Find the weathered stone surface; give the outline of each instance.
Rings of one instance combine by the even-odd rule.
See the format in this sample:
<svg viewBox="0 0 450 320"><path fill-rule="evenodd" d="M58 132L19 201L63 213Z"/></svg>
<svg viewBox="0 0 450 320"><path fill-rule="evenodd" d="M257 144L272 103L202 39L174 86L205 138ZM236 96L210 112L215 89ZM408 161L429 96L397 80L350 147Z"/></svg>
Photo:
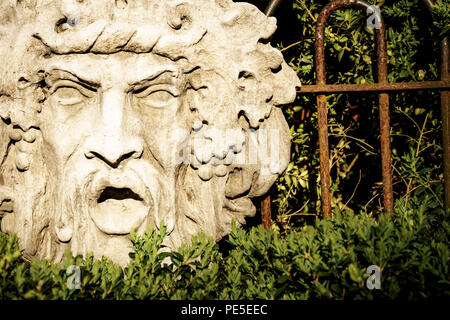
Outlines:
<svg viewBox="0 0 450 320"><path fill-rule="evenodd" d="M166 1L154 0L119 1L109 0L4 0L0 5L0 150L0 213L3 217L1 231L17 234L26 258L60 260L67 248L75 254L93 252L95 257L108 256L118 263L126 265L130 248L129 233L133 230L141 235L150 224L158 227L163 220L171 232L166 245L172 249L189 240L192 234L202 231L218 240L230 232L232 219L241 224L256 211L251 198L263 195L286 168L289 161L290 143L289 129L279 107L293 101L300 82L278 51L268 41L276 28L276 19L267 17L253 5L225 0Z"/></svg>

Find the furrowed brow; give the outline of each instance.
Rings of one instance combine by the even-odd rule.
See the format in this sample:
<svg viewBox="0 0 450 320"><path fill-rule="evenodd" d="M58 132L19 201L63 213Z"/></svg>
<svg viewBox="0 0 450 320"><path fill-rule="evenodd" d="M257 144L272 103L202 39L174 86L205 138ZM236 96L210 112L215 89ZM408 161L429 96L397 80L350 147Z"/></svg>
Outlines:
<svg viewBox="0 0 450 320"><path fill-rule="evenodd" d="M73 72L70 71L57 68L55 68L48 71L47 77L52 79L59 80L69 80L83 84L89 87L94 88L96 89L100 87L100 84L95 82L91 80L86 79L79 76Z"/></svg>
<svg viewBox="0 0 450 320"><path fill-rule="evenodd" d="M174 70L170 70L164 69L166 70L160 70L157 72L140 80L130 83L131 88L132 87L148 82L157 82L161 81L172 82L174 81L172 80L176 75L176 71Z"/></svg>

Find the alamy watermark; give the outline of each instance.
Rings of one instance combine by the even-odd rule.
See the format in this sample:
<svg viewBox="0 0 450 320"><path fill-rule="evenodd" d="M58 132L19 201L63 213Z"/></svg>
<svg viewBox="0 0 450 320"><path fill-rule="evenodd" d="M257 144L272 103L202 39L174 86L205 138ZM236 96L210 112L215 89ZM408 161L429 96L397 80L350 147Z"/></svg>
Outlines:
<svg viewBox="0 0 450 320"><path fill-rule="evenodd" d="M366 12L369 16L370 15L367 19L366 24L368 28L373 29L380 29L381 27L381 12L379 7L374 5L370 5L372 6L367 7Z"/></svg>
<svg viewBox="0 0 450 320"><path fill-rule="evenodd" d="M173 130L171 138L181 141L173 151L171 160L177 165L182 163L197 166L204 164L208 164L217 165L221 164L230 165L261 165L261 175L271 175L279 173L283 170L283 158L285 147L282 143L282 132L278 129L251 129L247 130L239 129L228 129L222 130L211 128L205 131L192 134L188 130L182 129Z"/></svg>
<svg viewBox="0 0 450 320"><path fill-rule="evenodd" d="M81 289L81 270L79 266L74 265L70 265L67 269L66 272L69 276L66 283L68 288L71 290L77 290Z"/></svg>
<svg viewBox="0 0 450 320"><path fill-rule="evenodd" d="M369 290L377 289L381 289L381 271L379 266L375 265L371 265L366 269L366 273L370 275L368 279L366 281L366 285Z"/></svg>

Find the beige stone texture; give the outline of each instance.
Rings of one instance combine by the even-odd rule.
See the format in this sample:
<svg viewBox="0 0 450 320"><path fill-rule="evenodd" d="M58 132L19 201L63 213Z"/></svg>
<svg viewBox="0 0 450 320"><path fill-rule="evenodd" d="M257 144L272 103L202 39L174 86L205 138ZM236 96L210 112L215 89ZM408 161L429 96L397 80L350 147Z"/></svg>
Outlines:
<svg viewBox="0 0 450 320"><path fill-rule="evenodd" d="M92 252L95 258L105 256L122 265L126 265L131 244L129 237L131 230L141 235L151 225L158 228L163 221L171 232L165 245L173 250L200 230L218 241L231 231L232 219L240 226L257 211L252 199L265 194L290 162L290 131L280 108L294 101L300 82L279 51L271 46L270 39L276 29L276 18L267 17L253 5L225 0L166 1L156 0L1 0L0 5L0 198L1 231L17 234L25 258L49 259L58 263L68 248L76 255Z"/></svg>

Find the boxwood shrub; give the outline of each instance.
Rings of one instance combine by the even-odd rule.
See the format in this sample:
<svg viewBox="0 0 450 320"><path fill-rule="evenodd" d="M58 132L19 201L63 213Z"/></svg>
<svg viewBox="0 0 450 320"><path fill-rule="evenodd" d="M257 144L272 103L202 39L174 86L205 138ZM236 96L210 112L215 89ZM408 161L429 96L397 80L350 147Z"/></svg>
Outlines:
<svg viewBox="0 0 450 320"><path fill-rule="evenodd" d="M162 243L167 231L163 224L159 229L150 228L142 237L131 235L134 251L130 256L130 264L123 269L105 258L95 261L91 255L74 257L68 250L62 263L54 264L48 261L24 262L15 236L0 233L0 299L234 299L393 299L398 298L417 299L448 296L450 292L449 279L449 211L445 212L426 196L419 199L415 197L410 199L406 207L402 199L397 201L394 215L373 217L365 214L342 213L336 212L332 218L324 220L317 219L312 225L306 225L281 233L275 228L266 231L260 225L246 230L234 228L223 245L215 243L201 234L194 236L190 245L181 247L175 252L164 252ZM370 265L379 266L381 273L381 288L370 290L367 285L371 274L366 272ZM68 286L73 277L69 271L72 264L78 266L80 271L80 289Z"/></svg>

